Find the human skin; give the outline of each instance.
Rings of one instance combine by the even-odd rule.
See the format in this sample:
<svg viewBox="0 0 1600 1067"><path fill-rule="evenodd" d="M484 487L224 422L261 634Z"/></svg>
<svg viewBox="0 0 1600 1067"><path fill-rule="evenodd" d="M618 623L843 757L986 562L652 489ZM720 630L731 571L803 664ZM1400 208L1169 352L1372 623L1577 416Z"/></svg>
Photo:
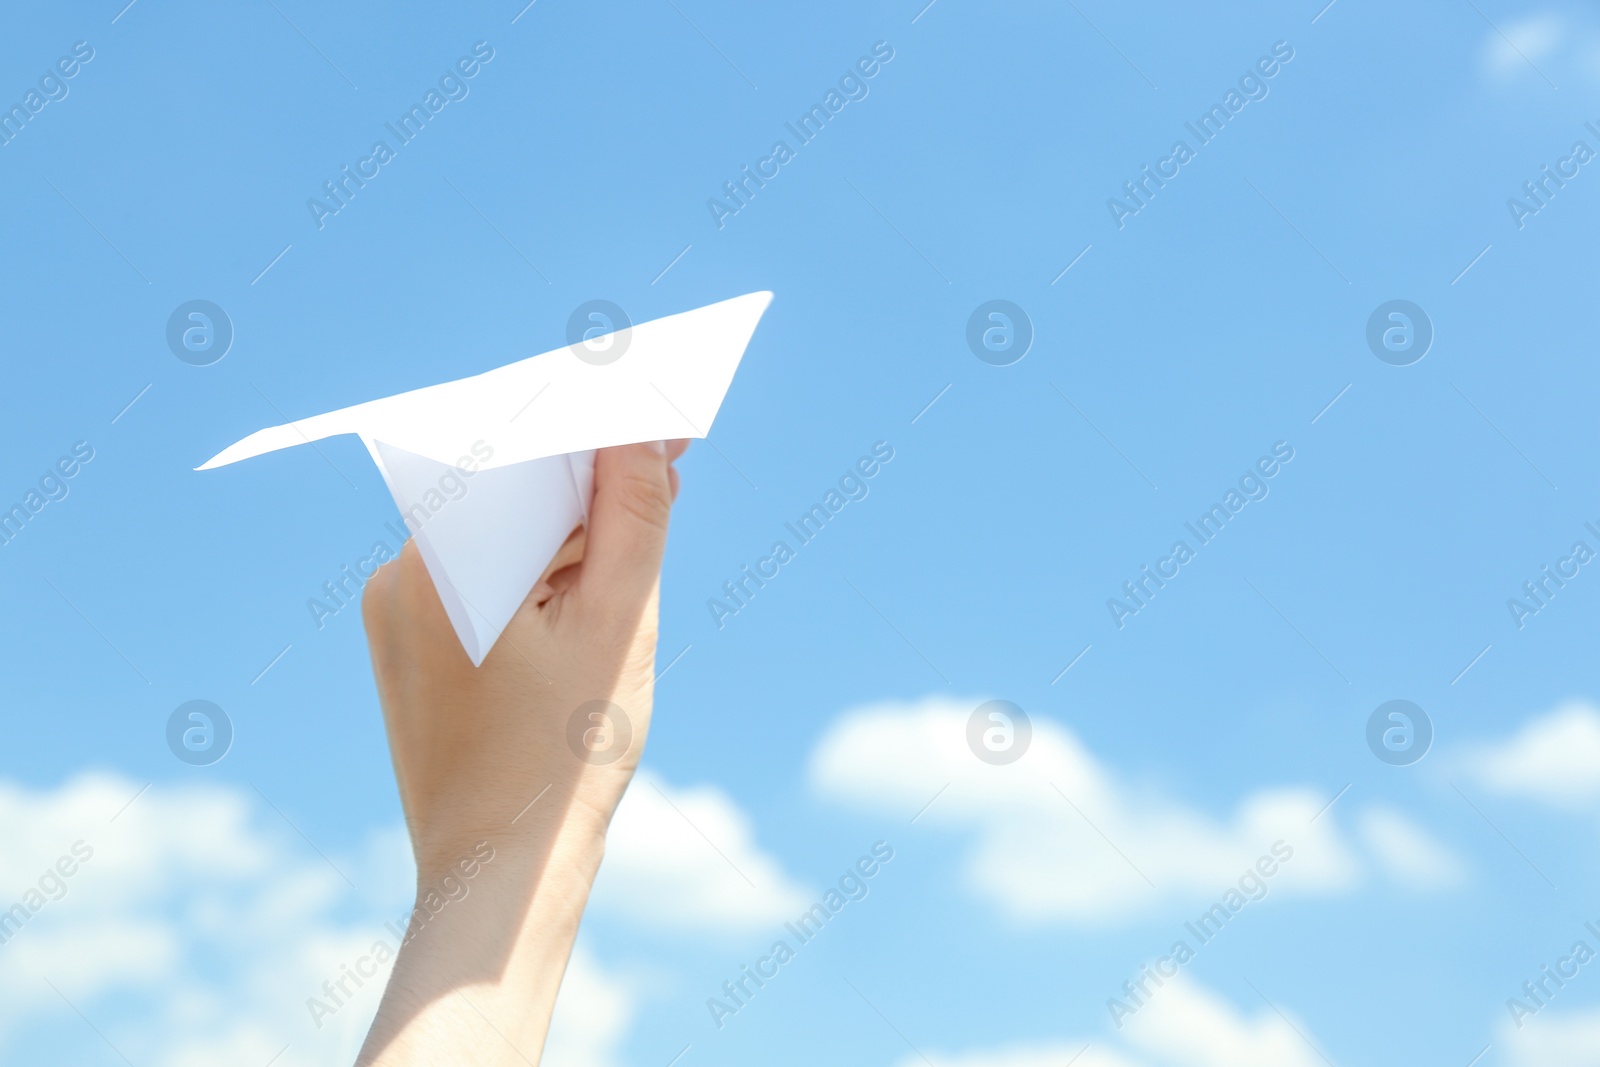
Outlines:
<svg viewBox="0 0 1600 1067"><path fill-rule="evenodd" d="M672 465L688 442L656 442L600 450L589 527L573 533L479 668L473 667L452 628L426 569L412 543L379 570L364 589L363 614L399 792L417 864L419 909L430 895L437 911L409 930L357 1063L408 1067L534 1064L539 1061L556 995L604 848L608 823L638 763L651 718L660 568L678 476ZM591 728L591 701L610 701L632 732L625 753L614 758L626 730L609 721L582 746L569 742L569 734ZM439 888L447 877L468 887L467 895L440 906ZM466 880L462 865L486 854L485 841L493 854ZM612 744L600 759L588 751Z"/></svg>

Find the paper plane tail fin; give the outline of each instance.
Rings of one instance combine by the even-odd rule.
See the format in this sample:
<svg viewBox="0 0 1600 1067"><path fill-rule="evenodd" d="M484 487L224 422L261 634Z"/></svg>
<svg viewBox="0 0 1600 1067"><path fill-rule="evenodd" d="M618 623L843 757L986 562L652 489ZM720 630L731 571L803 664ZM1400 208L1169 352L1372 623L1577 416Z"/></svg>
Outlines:
<svg viewBox="0 0 1600 1067"><path fill-rule="evenodd" d="M271 452L319 440L340 434L359 432L357 421L347 417L352 409L349 408L257 431L228 447L195 469L199 471L213 469Z"/></svg>

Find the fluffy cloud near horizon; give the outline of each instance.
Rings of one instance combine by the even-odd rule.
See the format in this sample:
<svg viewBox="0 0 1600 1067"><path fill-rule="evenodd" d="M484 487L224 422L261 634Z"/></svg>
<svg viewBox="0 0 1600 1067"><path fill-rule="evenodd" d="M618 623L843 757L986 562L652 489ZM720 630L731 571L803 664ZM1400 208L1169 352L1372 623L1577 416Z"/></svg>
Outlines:
<svg viewBox="0 0 1600 1067"><path fill-rule="evenodd" d="M730 796L713 786L673 788L647 769L640 769L614 816L607 837L607 852L591 898L592 906L655 928L727 935L767 929L803 911L816 895L792 879L775 859L758 847L753 822Z"/></svg>
<svg viewBox="0 0 1600 1067"><path fill-rule="evenodd" d="M1469 775L1486 788L1501 795L1521 797L1571 811L1592 810L1600 800L1600 777L1594 769L1600 766L1600 710L1585 702L1570 702L1528 721L1507 739L1467 746L1459 758Z"/></svg>
<svg viewBox="0 0 1600 1067"><path fill-rule="evenodd" d="M279 1067L292 1067L352 1058L373 1012L385 967L317 1027L305 1002L383 937L382 921L405 914L413 878L404 831L396 826L373 833L355 854L324 860L255 792L217 784L147 787L116 775L85 773L52 790L34 791L0 781L0 869L7 873L0 908L22 900L36 911L0 949L0 1046L41 1019L61 1027L74 1024L74 1009L93 1021L120 1053L135 1062L180 1067L227 1062L265 1062L281 1052ZM64 855L81 861L72 875L58 881L47 876ZM47 882L43 905L27 891ZM78 1035L98 1043L85 1026Z"/></svg>
<svg viewBox="0 0 1600 1067"><path fill-rule="evenodd" d="M1600 1010L1560 1012L1541 1011L1531 1018L1525 1018L1520 1029L1502 1013L1498 1041L1506 1051L1504 1062L1510 1067L1600 1067Z"/></svg>
<svg viewBox="0 0 1600 1067"><path fill-rule="evenodd" d="M970 833L974 841L963 862L966 888L999 904L1016 920L1083 925L1132 917L1166 903L1193 903L1217 898L1280 839L1295 853L1268 882L1274 892L1329 894L1347 891L1362 881L1365 866L1339 826L1338 808L1318 815L1336 791L1320 786L1261 787L1239 798L1228 816L1219 818L1145 787L1133 788L1091 753L1069 729L1045 717L1034 718L1031 746L1022 759L1008 766L992 766L977 760L965 742L968 717L981 702L934 697L915 704L888 702L855 709L837 718L814 750L809 772L814 789L831 800L875 815L905 818ZM1454 866L1446 850L1409 822L1389 812L1370 822L1373 859L1407 884L1440 883Z"/></svg>
<svg viewBox="0 0 1600 1067"><path fill-rule="evenodd" d="M0 948L0 1054L58 1032L97 1046L100 1040L74 1015L79 1010L131 1061L151 1067L207 1067L228 1061L290 1067L353 1061L375 1009L389 969L382 965L318 1028L306 1002L382 942L394 944L383 923L402 920L410 909L416 874L403 824L379 828L350 854L331 849L326 860L255 790L217 783L149 786L112 774L82 774L52 789L34 790L0 779L0 910L22 901L36 911ZM694 936L770 922L806 896L771 857L756 846L749 818L726 795L712 788L677 788L642 770L617 814L605 864L608 889L597 888L597 910L672 933ZM636 1016L637 990L621 971L602 963L581 938L565 974L544 1062L554 1067L613 1067Z"/></svg>
<svg viewBox="0 0 1600 1067"><path fill-rule="evenodd" d="M1146 1067L1323 1067L1325 1062L1306 1023L1283 1018L1265 1007L1252 1018L1217 993L1187 978L1166 983L1108 1044L1106 1038L1002 1047L948 1055L932 1054L927 1064L917 1054L901 1058L897 1067L998 1067Z"/></svg>
<svg viewBox="0 0 1600 1067"><path fill-rule="evenodd" d="M614 816L607 835L606 855L590 897L590 910L597 915L618 917L636 927L695 937L737 935L753 929L766 929L802 911L814 897L785 872L780 863L757 844L754 823L733 798L713 786L674 787L649 768L638 770ZM564 977L541 1064L545 1067L614 1067L621 1063L621 1048L636 1018L641 995L638 984L601 963L580 937Z"/></svg>

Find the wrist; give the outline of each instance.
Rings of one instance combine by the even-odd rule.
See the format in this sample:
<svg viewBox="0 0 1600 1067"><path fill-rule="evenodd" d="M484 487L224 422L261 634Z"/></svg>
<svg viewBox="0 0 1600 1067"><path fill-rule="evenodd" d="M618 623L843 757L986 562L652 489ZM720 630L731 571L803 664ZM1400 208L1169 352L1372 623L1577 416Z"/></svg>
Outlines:
<svg viewBox="0 0 1600 1067"><path fill-rule="evenodd" d="M431 1063L439 1051L473 1046L482 1040L486 1022L499 1032L497 1042L507 1064L537 1062L560 983L603 850L604 835L573 812L555 833L544 834L530 812L509 833L453 850L461 859L420 865L415 908L391 927L401 944L383 999L359 1063Z"/></svg>

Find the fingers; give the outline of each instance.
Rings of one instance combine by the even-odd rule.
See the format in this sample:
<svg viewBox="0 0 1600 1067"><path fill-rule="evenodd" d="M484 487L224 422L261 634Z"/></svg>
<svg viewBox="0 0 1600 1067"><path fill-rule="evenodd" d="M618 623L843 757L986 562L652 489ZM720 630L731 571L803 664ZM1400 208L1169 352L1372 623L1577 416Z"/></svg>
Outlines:
<svg viewBox="0 0 1600 1067"><path fill-rule="evenodd" d="M672 500L669 449L664 441L600 449L595 461L595 489L579 593L584 599L595 598L599 606L626 612L637 612L647 601L659 575Z"/></svg>

